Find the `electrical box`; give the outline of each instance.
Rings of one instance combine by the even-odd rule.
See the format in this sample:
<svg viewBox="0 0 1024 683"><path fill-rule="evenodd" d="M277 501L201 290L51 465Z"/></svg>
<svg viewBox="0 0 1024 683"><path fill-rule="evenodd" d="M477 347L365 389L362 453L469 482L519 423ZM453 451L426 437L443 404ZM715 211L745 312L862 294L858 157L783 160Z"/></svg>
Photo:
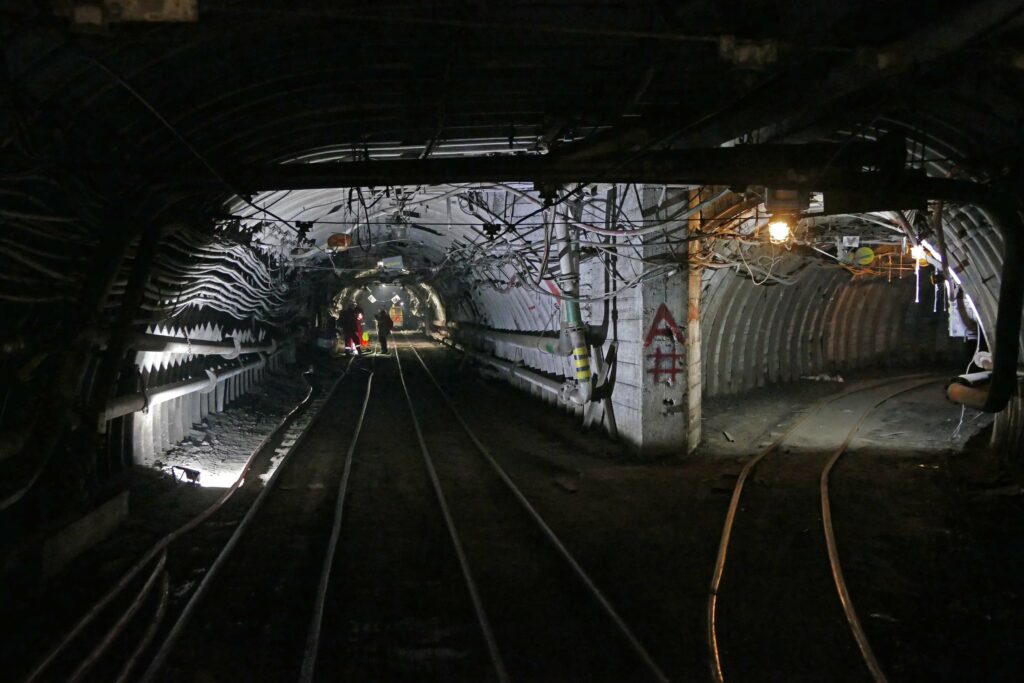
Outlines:
<svg viewBox="0 0 1024 683"><path fill-rule="evenodd" d="M810 203L810 193L806 191L772 188L766 188L765 206L768 212L772 214L783 214L796 215L807 209Z"/></svg>

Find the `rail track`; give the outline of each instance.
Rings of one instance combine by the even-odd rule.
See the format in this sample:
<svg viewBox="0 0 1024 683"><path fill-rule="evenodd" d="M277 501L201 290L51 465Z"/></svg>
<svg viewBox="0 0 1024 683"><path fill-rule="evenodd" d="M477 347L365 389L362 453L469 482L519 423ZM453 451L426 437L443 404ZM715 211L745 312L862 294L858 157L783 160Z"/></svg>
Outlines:
<svg viewBox="0 0 1024 683"><path fill-rule="evenodd" d="M461 501L452 516L480 520L483 514L506 521L520 514L522 539L503 529L501 544L494 544L496 534L476 522L466 536L467 554L477 558L486 576L498 575L515 556L510 546L518 544L534 564L542 555L538 541L547 546L550 558L535 566L534 582L525 586L520 582L488 586L494 613L503 615L494 621L494 632L499 643L503 636L516 643L525 636L528 649L514 647L507 650L508 669L524 680L669 680L665 674L606 597L470 427L434 377L414 346L408 345L423 372L415 403L408 386L404 386L411 411L420 405L423 415L437 424L449 424L453 419L461 429L451 428L419 440L425 459L430 459L427 441L432 441L452 456L438 462L434 479L448 481L454 500ZM531 594L551 595L551 615L544 619L518 613L518 605L508 604L510 592L528 588ZM575 595L569 611L563 611L567 595ZM552 650L547 656L536 656L545 648ZM494 491L484 498L479 490ZM566 639L574 633L573 626L580 638ZM437 481L438 497L443 496ZM426 398L431 394L441 400Z"/></svg>
<svg viewBox="0 0 1024 683"><path fill-rule="evenodd" d="M843 573L833 522L829 484L834 465L846 451L868 417L880 406L895 397L942 380L933 376L909 375L853 388L822 400L746 463L737 477L723 527L707 602L707 641L712 679L718 683L734 680L861 680L867 675L877 683L888 681L862 626ZM807 623L817 626L798 633L776 633L768 620L761 625L763 633L752 633L751 610L746 617L746 638L735 632L736 645L729 653L734 669L727 677L722 639L719 634L719 603L723 594L722 585L730 555L738 553L733 538L745 486L755 469L764 467L771 456L790 458L787 467L797 471L798 489L804 493L796 506L781 507L768 492L743 509L745 516L759 523L759 531L774 538L804 538L812 525L794 531L793 523L805 524L819 513L827 563L818 568L796 568L792 577L758 573L758 568L780 569L784 565L749 556L736 564L737 583L747 583L746 589L733 589L737 602L750 599L791 611L808 609ZM800 597L810 593L830 596L831 610ZM826 629L832 636L824 650L818 650L815 643ZM814 439L814 431L827 428L825 442ZM821 580L827 567L832 587L830 592ZM781 589L777 582L788 582L794 589ZM855 644L859 665L849 654ZM763 601L765 594L777 591L778 595ZM760 617L770 617L770 610L761 610ZM843 434L836 447L836 432ZM840 614L845 627L840 634Z"/></svg>
<svg viewBox="0 0 1024 683"><path fill-rule="evenodd" d="M169 568L177 554L188 554L181 546L206 527L217 524L218 514L230 504L238 501L237 493L241 491L255 464L276 456L286 459L304 438L308 425L314 421L347 373L347 367L323 394L318 396L312 383L304 397L252 451L236 481L205 510L159 539L114 582L55 643L22 680L27 683L44 680L84 681L95 680L124 682L135 678L153 642L159 636L172 609L172 585ZM303 424L302 420L310 412L312 418Z"/></svg>
<svg viewBox="0 0 1024 683"><path fill-rule="evenodd" d="M404 370L397 343L392 355L359 359L349 368L345 391L302 402L317 415L300 434L287 439L288 453L236 522L218 520L219 505L158 542L46 657L27 680L124 681L231 680L500 680L669 680L617 612L463 419L412 346L419 365ZM191 554L214 558L198 568Z"/></svg>
<svg viewBox="0 0 1024 683"><path fill-rule="evenodd" d="M475 663L466 667L448 661L443 680L668 680L588 576L515 485L451 403L413 346L395 343L391 398L403 397L406 410L403 416L392 405L384 412L394 423L407 418L428 484L418 489L420 505L424 491L434 498L444 532L431 531L436 545L446 535L450 550L448 571L436 572L450 581L429 604L452 603L451 592L456 588L451 564L457 565L463 604L462 617L447 615L446 629L475 651ZM358 549L374 545L357 539L358 527L344 539L345 520L358 517L360 505L346 512L346 492L357 450L353 442L346 455L328 548L321 571L300 674L301 681L323 680L408 680L409 672L396 669L401 654L392 642L383 656L371 657L352 630L353 622L378 617L380 598L367 602L366 595L380 589L357 579L364 556ZM403 370L400 348L411 349L419 363L419 372ZM409 454L396 437L401 430L391 430L388 445ZM469 614L476 627L476 642L467 642ZM372 573L374 577L394 572L383 566ZM355 493L351 501L366 500L366 491ZM356 467L372 466L373 457L361 460ZM578 598L592 598L581 610ZM428 593L427 582L421 582L422 593ZM524 579L523 568L533 569ZM429 674L419 670L417 680Z"/></svg>
<svg viewBox="0 0 1024 683"><path fill-rule="evenodd" d="M237 522L216 523L217 513L248 473L209 509L155 544L46 656L25 680L93 681L260 680L442 680L446 681L517 680L668 680L666 674L456 408L413 345L396 341L392 355L359 359L317 400L311 392L252 454L279 443L286 456ZM843 576L829 498L830 473L873 410L892 398L938 380L914 374L861 386L823 400L747 463L736 481L723 529L708 601L706 630L714 681L788 678L784 664L762 676L748 676L750 664L734 628L720 637L718 610L722 595L746 596L733 564L723 593L728 558L743 552L733 537L743 500L756 510L759 493L742 495L755 469L802 449L813 453L799 464L813 476L831 584L830 598L846 622L846 639L857 646L859 675L886 681L861 625ZM815 420L834 420L829 448L807 447L805 430ZM305 408L314 416L298 433L293 418ZM188 554L216 558L198 572ZM418 362L403 369L403 351L409 351ZM345 375L354 375L342 393L335 392Z"/></svg>

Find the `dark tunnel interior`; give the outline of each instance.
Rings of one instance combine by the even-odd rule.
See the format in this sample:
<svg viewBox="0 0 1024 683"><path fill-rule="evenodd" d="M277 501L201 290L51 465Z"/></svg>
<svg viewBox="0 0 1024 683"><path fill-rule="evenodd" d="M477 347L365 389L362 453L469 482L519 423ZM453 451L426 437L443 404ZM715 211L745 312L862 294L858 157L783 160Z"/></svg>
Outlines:
<svg viewBox="0 0 1024 683"><path fill-rule="evenodd" d="M0 0L0 616L4 681L143 681L910 681L1017 680L1024 615L1024 333L1024 1L1010 0L664 2L313 0Z"/></svg>

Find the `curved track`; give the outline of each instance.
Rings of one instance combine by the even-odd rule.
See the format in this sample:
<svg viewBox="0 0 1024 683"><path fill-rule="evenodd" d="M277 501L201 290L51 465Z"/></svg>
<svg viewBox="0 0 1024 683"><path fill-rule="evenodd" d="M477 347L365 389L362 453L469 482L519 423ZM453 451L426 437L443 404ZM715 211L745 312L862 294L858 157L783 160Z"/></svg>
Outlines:
<svg viewBox="0 0 1024 683"><path fill-rule="evenodd" d="M707 637L712 679L718 683L733 680L863 680L866 674L877 683L887 680L862 627L843 575L832 519L828 485L832 469L873 411L891 398L942 380L918 375L895 378L850 389L819 402L783 434L747 462L736 480L721 536L707 604ZM777 466L788 470L799 500L774 500L771 491L758 491L743 509L753 533L780 539L780 545L809 543L810 521L820 514L827 565L791 568L792 576L780 576L787 547L780 547L777 558L745 557L733 564L737 586L730 591L744 602L758 603L759 607L737 609L738 621L750 622L757 618L770 618L771 609L803 610L804 631L797 633L773 632L770 621L763 621L761 634L748 625L747 633L732 630L734 647L723 657L724 640L719 634L719 606L728 557L740 552L733 537L744 488L752 473L774 453L774 460L787 460ZM828 605L822 605L824 583L820 580L828 567L834 591ZM723 661L732 658L734 671L727 677ZM861 665L857 664L852 652L854 644ZM845 636L841 629L839 615L845 620Z"/></svg>

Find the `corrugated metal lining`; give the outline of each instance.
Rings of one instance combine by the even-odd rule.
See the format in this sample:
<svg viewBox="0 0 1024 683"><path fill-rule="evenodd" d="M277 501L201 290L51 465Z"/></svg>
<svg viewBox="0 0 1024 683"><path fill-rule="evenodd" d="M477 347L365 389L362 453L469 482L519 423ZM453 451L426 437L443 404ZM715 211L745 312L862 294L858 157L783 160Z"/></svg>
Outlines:
<svg viewBox="0 0 1024 683"><path fill-rule="evenodd" d="M924 275L920 303L914 303L914 278L889 281L883 278L853 279L845 271L812 266L792 276L798 281L792 286L760 286L730 270L711 271L704 279L704 302L702 310L704 391L707 396L730 394L773 383L797 380L804 375L841 372L859 368L915 365L955 359L964 353L964 343L947 336L947 315L942 311L933 314L933 287Z"/></svg>
<svg viewBox="0 0 1024 683"><path fill-rule="evenodd" d="M1019 146L1019 127L1013 123L1020 116L1001 117L997 109L991 106L991 97L975 97L948 99L947 106L957 108L953 122L943 124L940 119L930 115L928 120L914 122L917 114L907 114L906 119L887 118L876 121L878 136L887 131L899 132L907 136L909 159L927 169L929 176L963 178L980 172L969 153L985 149L987 154L1012 154ZM943 213L943 229L950 268L975 306L989 342L994 334L1004 245L990 215L977 206L946 204ZM1024 400L1018 391L1018 395L1005 410L996 415L992 443L996 450L1011 455L1024 453ZM941 133L928 134L941 124ZM1024 331L1020 346L1024 351ZM968 133L965 128L968 124L973 128ZM974 87L986 87L979 82ZM985 104L975 108L974 103Z"/></svg>
<svg viewBox="0 0 1024 683"><path fill-rule="evenodd" d="M1003 258L1003 242L989 215L975 206L957 206L944 211L943 224L950 270L957 277L975 305L988 341L992 344L995 326L1000 276ZM992 441L994 447L1007 454L1024 454L1024 401L1018 388L1018 395L1007 408L996 416ZM1022 334L1021 347L1024 352L1024 334Z"/></svg>

